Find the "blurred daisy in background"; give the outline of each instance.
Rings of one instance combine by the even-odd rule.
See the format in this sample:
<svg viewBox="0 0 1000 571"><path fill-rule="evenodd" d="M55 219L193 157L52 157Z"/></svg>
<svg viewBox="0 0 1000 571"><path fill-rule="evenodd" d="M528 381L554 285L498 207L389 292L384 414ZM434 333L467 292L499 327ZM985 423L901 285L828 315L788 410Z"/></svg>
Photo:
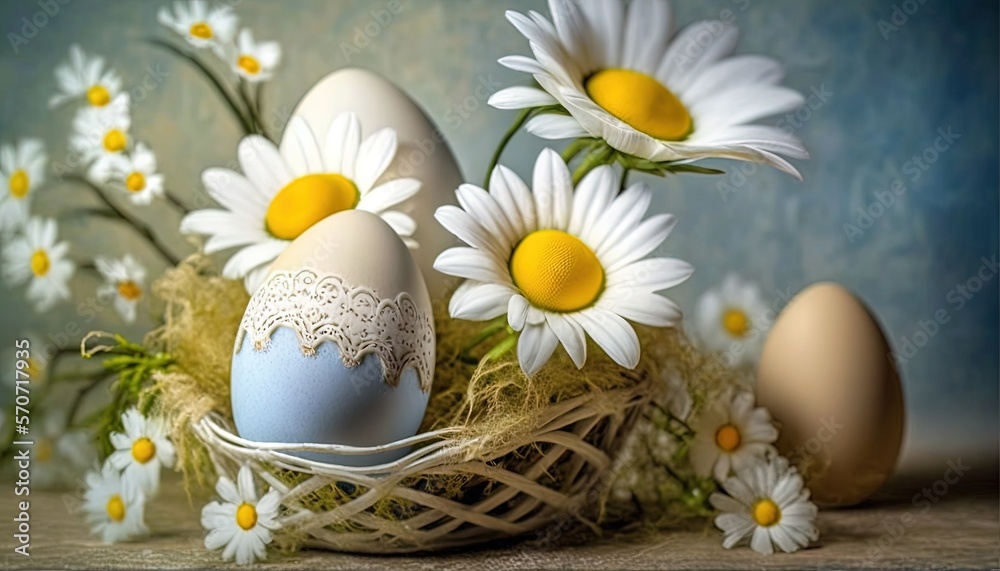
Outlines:
<svg viewBox="0 0 1000 571"><path fill-rule="evenodd" d="M147 497L152 497L158 491L161 467L172 468L175 458L175 449L172 443L168 440L166 427L161 419L144 417L136 408L131 408L122 415L124 433L115 432L110 435L110 440L115 449L108 458L108 462L123 473L123 477L138 486Z"/></svg>
<svg viewBox="0 0 1000 571"><path fill-rule="evenodd" d="M135 148L129 153L118 153L96 165L91 171L90 176L94 181L111 187L127 195L132 204L141 205L149 205L154 198L164 196L164 175L158 172L156 156L148 146L141 142L136 144Z"/></svg>
<svg viewBox="0 0 1000 571"><path fill-rule="evenodd" d="M8 234L21 228L28 218L34 193L44 180L48 157L43 142L38 139L23 139L14 144L0 144L0 183L4 184L0 197L0 234Z"/></svg>
<svg viewBox="0 0 1000 571"><path fill-rule="evenodd" d="M690 453L691 464L696 474L707 477L711 475L720 483L728 477L731 469L739 471L758 462L774 449L772 445L777 439L778 433L766 408L754 406L754 395L749 392L738 392L729 399L719 399L697 419L693 426L695 434Z"/></svg>
<svg viewBox="0 0 1000 571"><path fill-rule="evenodd" d="M706 350L723 352L730 366L753 365L759 360L767 332L771 325L771 320L767 318L769 308L756 284L742 279L737 274L729 274L719 286L705 291L697 302L694 321L698 338Z"/></svg>
<svg viewBox="0 0 1000 571"><path fill-rule="evenodd" d="M500 63L513 70L530 73L542 88L515 86L495 93L488 102L499 109L557 108L534 116L525 127L529 132L546 139L597 137L622 153L654 161L691 161L708 158L727 158L769 164L800 179L798 171L780 155L801 160L809 156L799 139L773 126L749 125L752 121L796 109L804 103L802 94L778 84L784 76L780 64L770 58L754 55L731 56L737 43L738 30L720 21L697 21L673 36L671 8L665 0L635 0L626 5L621 2L549 0L552 23L536 12L507 12L508 19L528 41L535 59L516 55L500 58Z"/></svg>
<svg viewBox="0 0 1000 571"><path fill-rule="evenodd" d="M74 120L69 142L70 147L85 163L96 163L91 166L92 177L98 177L99 173L106 172L107 166L105 161L122 156L127 152L131 142L129 132L131 125L129 109L129 98L127 94L119 94L108 106L85 108L80 110Z"/></svg>
<svg viewBox="0 0 1000 571"><path fill-rule="evenodd" d="M4 350L4 356L3 365L7 371L22 370L28 377L32 390L44 387L47 383L49 374L49 359L56 348L34 334L22 334L15 338L19 340L28 340L27 348L19 348L14 343ZM3 376L3 383L11 387L15 386L16 380L25 378L12 373ZM16 366L18 361L25 361L20 369ZM18 353L23 357L27 352L27 357L18 359Z"/></svg>
<svg viewBox="0 0 1000 571"><path fill-rule="evenodd" d="M197 48L218 48L232 41L237 29L238 19L229 5L219 5L209 8L206 0L192 0L188 2L178 1L173 2L173 12L164 7L158 12L158 20L161 24L175 32L185 39L188 43Z"/></svg>
<svg viewBox="0 0 1000 571"><path fill-rule="evenodd" d="M95 260L95 265L98 271L105 281L97 290L98 295L105 299L113 299L113 306L125 322L132 323L135 319L137 305L144 295L144 284L147 270L130 255L126 255L121 259L113 259L100 257Z"/></svg>
<svg viewBox="0 0 1000 571"><path fill-rule="evenodd" d="M91 526L92 532L108 544L128 540L146 535L148 530L144 522L145 496L137 484L121 474L110 462L105 462L100 472L91 472L86 475L86 487L83 506L87 522Z"/></svg>
<svg viewBox="0 0 1000 571"><path fill-rule="evenodd" d="M272 531L281 528L276 519L281 498L278 491L272 489L259 499L250 468L245 465L240 468L236 486L229 478L220 477L215 488L223 502L214 501L206 505L202 511L201 521L204 528L209 531L205 541L206 548L211 551L222 549L222 557L226 562L235 559L237 564L243 565L266 559L266 547L272 540Z"/></svg>
<svg viewBox="0 0 1000 571"><path fill-rule="evenodd" d="M715 525L724 532L723 546L728 549L750 535L750 547L761 554L772 554L775 547L789 553L799 550L818 538L818 530L816 526L817 507L809 501L809 492L797 470L791 467L785 458L776 455L769 459L760 461L741 469L732 477L721 483L726 493L713 493L710 497L711 504L721 512L715 519Z"/></svg>
<svg viewBox="0 0 1000 571"><path fill-rule="evenodd" d="M360 122L354 113L343 113L336 118L321 144L304 120L294 116L289 123L279 148L263 137L251 135L241 141L237 152L243 174L228 169L210 168L203 173L203 181L211 197L224 208L193 211L181 221L181 233L210 236L203 248L208 254L235 247L240 248L223 267L223 275L231 279L244 278L247 291L252 293L264 278L271 262L297 237L316 223L337 212L355 208L377 214L391 226L412 249L417 243L410 238L417 225L408 215L390 209L416 194L421 182L412 178L379 180L395 157L397 146L395 130L385 128L362 140Z"/></svg>
<svg viewBox="0 0 1000 571"><path fill-rule="evenodd" d="M235 46L227 49L229 63L236 74L247 81L253 83L270 80L280 62L281 56L281 48L277 42L255 42L251 30L243 29L239 34Z"/></svg>
<svg viewBox="0 0 1000 571"><path fill-rule="evenodd" d="M98 459L91 435L81 430L66 430L63 417L51 411L40 411L36 409L32 411L32 426L36 427L32 432L33 441L31 482L41 489L61 489L75 486L89 467Z"/></svg>
<svg viewBox="0 0 1000 571"><path fill-rule="evenodd" d="M68 283L75 270L75 264L66 258L69 247L68 241L58 242L58 228L54 219L33 218L29 219L25 226L23 235L17 236L7 242L2 251L3 266L2 271L5 280L12 285L28 283L27 298L34 304L37 311L45 311L51 308L57 301L70 299Z"/></svg>
<svg viewBox="0 0 1000 571"><path fill-rule="evenodd" d="M460 207L447 205L438 209L435 216L442 225L470 246L447 249L438 256L433 267L443 273L467 279L451 297L449 309L452 317L484 322L506 315L510 327L521 334L516 348L523 372L531 376L544 365L560 342L579 369L586 360L586 333L619 365L633 369L639 361L639 340L628 320L656 327L670 327L680 322L681 312L672 301L656 293L684 282L694 270L688 263L672 258L643 259L664 242L675 224L675 216L660 213L643 220L652 198L652 191L642 182L631 186L619 195L619 178L610 165L601 166L588 173L574 189L566 163L552 149L544 149L535 163L532 190L512 171L500 165L493 172L489 191L464 183L456 192Z"/></svg>
<svg viewBox="0 0 1000 571"><path fill-rule="evenodd" d="M110 68L106 69L104 59L98 56L88 56L78 44L72 44L69 51L69 61L55 68L55 76L59 92L51 97L48 103L50 107L55 107L70 101L84 101L95 108L109 105L120 92L122 83L118 74Z"/></svg>

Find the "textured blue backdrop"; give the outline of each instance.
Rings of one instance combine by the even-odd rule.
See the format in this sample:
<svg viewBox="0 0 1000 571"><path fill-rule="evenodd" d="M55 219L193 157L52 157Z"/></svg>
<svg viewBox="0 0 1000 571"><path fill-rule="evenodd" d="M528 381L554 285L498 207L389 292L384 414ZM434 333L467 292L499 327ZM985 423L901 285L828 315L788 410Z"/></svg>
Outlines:
<svg viewBox="0 0 1000 571"><path fill-rule="evenodd" d="M911 354L902 367L909 416L907 453L911 458L941 451L996 450L998 395L997 163L998 87L997 3L985 2L824 0L804 2L717 0L674 6L680 24L730 11L743 32L739 51L769 54L787 63L789 85L817 96L794 117L769 119L790 126L806 141L814 159L800 163L804 184L767 169L748 169L744 177L733 163L716 164L731 171L721 178L688 176L652 181L660 191L655 208L676 213L681 221L666 248L697 266L694 278L672 294L687 309L693 308L696 295L733 270L759 282L776 301L817 280L834 279L851 287L875 310L894 344ZM400 10L366 43L358 34L388 2L261 2L245 0L236 7L242 23L253 28L258 38L280 40L286 57L268 96L271 107L288 110L313 82L338 66L359 65L379 71L406 89L442 128L469 180L479 180L495 141L513 117L485 106L485 93L524 78L495 64L501 55L527 53L526 41L502 18L505 8L546 10L541 2L402 1ZM154 13L163 2L67 1L26 43L8 44L42 9L37 1L0 3L0 17L8 42L0 47L4 94L0 109L0 139L42 136L57 160L62 156L72 112L47 110L44 104L54 87L52 72L74 41L107 58L138 91L133 120L137 136L152 143L171 188L188 199L198 193L200 170L232 161L239 132L216 98L190 68L141 42L142 37L159 32ZM25 330L54 335L69 325L123 329L108 310L91 321L70 303L47 315L34 314L23 302L21 292L2 290L0 347ZM120 254L132 248L156 268L155 256L144 246L132 246L108 223L72 219L63 225L79 260L89 252ZM51 216L68 206L90 203L78 189L55 185L44 193L38 211ZM505 162L526 174L542 142L518 135ZM176 216L141 214L167 235L176 227ZM75 285L78 296L91 295L97 281L81 275ZM891 192L896 184L891 206L878 207L878 193ZM139 333L150 324L148 315L125 332ZM948 318L933 328L934 315ZM360 49L344 51L345 42Z"/></svg>

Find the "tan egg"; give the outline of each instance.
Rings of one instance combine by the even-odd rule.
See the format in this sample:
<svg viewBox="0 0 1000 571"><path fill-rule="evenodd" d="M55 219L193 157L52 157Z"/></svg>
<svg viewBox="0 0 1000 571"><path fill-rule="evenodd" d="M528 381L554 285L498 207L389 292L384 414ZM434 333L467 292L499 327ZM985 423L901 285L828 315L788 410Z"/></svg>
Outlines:
<svg viewBox="0 0 1000 571"><path fill-rule="evenodd" d="M904 407L900 382L891 350L879 326L864 304L845 288L835 283L817 283L801 291L779 315L766 341L757 374L757 398L760 405L768 408L780 427L778 450L805 471L813 502L828 506L845 506L860 503L878 490L893 470L900 450L904 423Z"/></svg>
<svg viewBox="0 0 1000 571"><path fill-rule="evenodd" d="M389 166L384 178L412 177L422 181L422 188L416 195L394 209L409 214L417 224L413 237L420 246L411 252L417 261L426 282L432 300L442 299L446 293L451 279L433 269L433 262L441 251L457 244L456 239L433 218L434 212L441 205L455 203L455 191L463 181L461 173L442 133L406 93L388 80L371 71L357 68L344 68L327 75L308 91L292 114L304 118L314 133L326 133L338 114L349 111L358 115L364 138L385 127L393 128L397 134L398 148L394 162Z"/></svg>

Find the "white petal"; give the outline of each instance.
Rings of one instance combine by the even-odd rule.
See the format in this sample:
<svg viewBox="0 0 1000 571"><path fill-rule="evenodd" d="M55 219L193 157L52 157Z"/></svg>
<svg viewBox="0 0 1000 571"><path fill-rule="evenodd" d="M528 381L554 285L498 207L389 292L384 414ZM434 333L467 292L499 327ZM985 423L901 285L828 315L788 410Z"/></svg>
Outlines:
<svg viewBox="0 0 1000 571"><path fill-rule="evenodd" d="M480 321L485 321L504 315L507 311L511 296L515 295L515 291L511 288L502 284L486 283L467 281L459 286L452 295L449 304L449 312L452 318Z"/></svg>
<svg viewBox="0 0 1000 571"><path fill-rule="evenodd" d="M258 135L249 135L240 142L238 149L238 154L240 165L248 180L254 184L265 196L272 196L286 184L292 180L292 176L278 150L270 141Z"/></svg>
<svg viewBox="0 0 1000 571"><path fill-rule="evenodd" d="M519 362L526 375L533 376L548 361L558 344L558 339L551 329L544 324L526 326L520 335L517 348Z"/></svg>
<svg viewBox="0 0 1000 571"><path fill-rule="evenodd" d="M313 173L320 173L324 171L323 158L317 140L307 122L299 116L293 116L289 121L281 142L280 151L282 157L295 177L299 177Z"/></svg>
<svg viewBox="0 0 1000 571"><path fill-rule="evenodd" d="M619 191L619 177L612 165L601 165L586 174L576 187L574 194L572 213L568 233L581 237L592 249L596 247L593 232L598 220L612 202Z"/></svg>
<svg viewBox="0 0 1000 571"><path fill-rule="evenodd" d="M658 294L630 291L626 290L619 292L606 291L599 300L598 305L634 322L655 327L672 327L680 323L682 316L680 308L671 300Z"/></svg>
<svg viewBox="0 0 1000 571"><path fill-rule="evenodd" d="M382 175L395 156L397 145L396 132L390 128L384 128L364 140L359 148L354 181L360 192L364 193L368 191Z"/></svg>
<svg viewBox="0 0 1000 571"><path fill-rule="evenodd" d="M768 528L758 527L754 530L751 542L751 548L761 554L769 555L773 553L773 548L770 536L767 529Z"/></svg>
<svg viewBox="0 0 1000 571"><path fill-rule="evenodd" d="M235 253L227 262L223 268L223 276L230 279L243 278L253 269L271 262L288 247L288 242L273 239L266 242L256 244L245 247Z"/></svg>
<svg viewBox="0 0 1000 571"><path fill-rule="evenodd" d="M645 256L657 248L667 237L676 223L676 218L669 214L660 214L651 217L643 222L629 234L612 247L602 256L602 260L606 259L610 261L606 267L606 272L612 273L632 263Z"/></svg>
<svg viewBox="0 0 1000 571"><path fill-rule="evenodd" d="M586 359L586 338L582 327L576 323L570 315L546 313L546 323L559 340L578 369L582 368Z"/></svg>
<svg viewBox="0 0 1000 571"><path fill-rule="evenodd" d="M614 361L625 368L632 369L639 363L640 350L638 338L632 326L619 316L609 311L597 307L593 307L574 314L574 318L606 353Z"/></svg>
<svg viewBox="0 0 1000 571"><path fill-rule="evenodd" d="M529 304L526 298L519 294L515 293L510 299L508 305L508 323L513 330L517 331L521 331L525 326L529 309Z"/></svg>
<svg viewBox="0 0 1000 571"><path fill-rule="evenodd" d="M446 250L439 255L432 266L438 271L450 275L483 282L489 282L512 286L509 274L495 258L483 251L467 247L454 247Z"/></svg>
<svg viewBox="0 0 1000 571"><path fill-rule="evenodd" d="M671 35L672 19L669 3L656 0L634 0L628 6L623 37L622 67L650 74L655 70L659 59L663 54Z"/></svg>
<svg viewBox="0 0 1000 571"><path fill-rule="evenodd" d="M402 178L388 181L373 188L361 196L357 208L371 212L377 213L397 205L417 194L421 187L420 181L413 178Z"/></svg>
<svg viewBox="0 0 1000 571"><path fill-rule="evenodd" d="M544 149L538 157L535 165L532 184L539 229L555 229L564 230L568 228L573 196L573 187L567 165L557 153L551 149Z"/></svg>
<svg viewBox="0 0 1000 571"><path fill-rule="evenodd" d="M337 116L333 122L327 134L324 144L324 161L331 172L341 174L347 178L353 179L355 175L355 164L357 160L361 138L361 126L357 115L351 112L344 112Z"/></svg>
<svg viewBox="0 0 1000 571"><path fill-rule="evenodd" d="M499 109L518 109L538 107L553 105L559 103L555 98L543 90L537 88L524 86L513 86L501 90L491 95L488 101L489 105Z"/></svg>
<svg viewBox="0 0 1000 571"><path fill-rule="evenodd" d="M692 274L694 270L690 263L674 258L651 258L637 261L622 268L606 275L606 285L608 289L620 287L627 287L656 292L673 287L687 280Z"/></svg>
<svg viewBox="0 0 1000 571"><path fill-rule="evenodd" d="M525 128L528 132L540 138L554 140L576 138L589 136L589 134L583 127L577 119L571 116L553 113L544 113L533 117L526 123Z"/></svg>

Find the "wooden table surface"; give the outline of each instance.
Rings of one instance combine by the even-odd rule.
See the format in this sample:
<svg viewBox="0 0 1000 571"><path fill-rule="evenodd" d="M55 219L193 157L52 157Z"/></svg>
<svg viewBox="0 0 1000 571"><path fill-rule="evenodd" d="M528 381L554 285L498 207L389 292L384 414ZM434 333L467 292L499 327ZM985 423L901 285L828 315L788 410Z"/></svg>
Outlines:
<svg viewBox="0 0 1000 571"><path fill-rule="evenodd" d="M310 569L588 569L737 569L760 568L786 569L853 568L890 569L1000 569L1000 510L998 506L998 461L963 462L973 467L954 483L944 485L945 461L907 470L893 478L874 500L856 508L820 511L821 538L817 545L792 555L760 556L745 546L728 550L721 548L721 535L712 528L662 532L655 537L629 542L599 540L549 545L542 551L522 541L453 553L415 556L373 557L307 550L290 555L270 553L268 561L254 568ZM81 514L70 514L74 500L70 492L31 492L31 557L13 553L12 520L16 503L12 485L3 491L0 518L5 529L2 535L4 569L179 569L236 568L204 549L199 517L202 500L189 504L176 477L165 479L159 497L147 507L146 520L154 535L137 542L106 546L90 535ZM920 498L925 489L937 502Z"/></svg>

